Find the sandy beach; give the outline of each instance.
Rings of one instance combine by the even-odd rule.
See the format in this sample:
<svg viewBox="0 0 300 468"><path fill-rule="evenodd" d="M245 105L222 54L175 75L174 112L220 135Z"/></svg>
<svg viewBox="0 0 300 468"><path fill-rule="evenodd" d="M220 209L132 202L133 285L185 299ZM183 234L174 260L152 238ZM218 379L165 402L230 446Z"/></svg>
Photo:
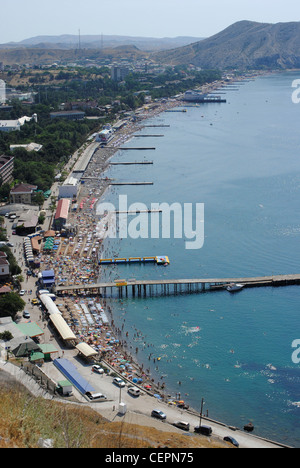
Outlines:
<svg viewBox="0 0 300 468"><path fill-rule="evenodd" d="M109 161L122 145L130 140L135 133L143 128L145 121L166 111L180 106L184 107L186 103L178 99L170 99L151 105L145 106L136 112L137 120L127 122L125 126L116 132L113 137L105 147L98 147L93 156L84 174L84 184L80 184L80 190L77 202L78 210L69 212L68 223L77 228L77 234L73 237L58 239L59 246L55 254L43 255L41 261L42 269L54 269L56 276L56 283L58 286L94 283L101 280L101 268L98 263L98 259L102 252L107 220L105 219L101 228L100 218L96 215L96 207L109 185L110 181L105 179L104 172L109 167ZM144 389L154 394L158 394L165 401L169 401L171 397L166 388L167 384L163 379L155 382L148 369L144 369L138 362L137 358L138 350L133 343L129 343L125 334L122 329L116 327L110 306L104 298L84 295L74 297L66 294L59 299L57 304L67 322L77 337L79 341L85 341L99 353L99 358L121 375L122 377L142 385ZM204 87L205 92L211 92L229 83L221 81L213 83ZM174 396L172 402L188 407L188 403L181 400L179 395L179 401ZM141 337L143 333L139 330L135 330L136 335ZM112 244L109 249L114 249Z"/></svg>

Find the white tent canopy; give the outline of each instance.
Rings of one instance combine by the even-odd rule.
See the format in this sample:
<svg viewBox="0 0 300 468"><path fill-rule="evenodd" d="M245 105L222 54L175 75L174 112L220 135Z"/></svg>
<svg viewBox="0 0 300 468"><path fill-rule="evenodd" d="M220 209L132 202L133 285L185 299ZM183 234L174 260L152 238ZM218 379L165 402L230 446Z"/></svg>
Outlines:
<svg viewBox="0 0 300 468"><path fill-rule="evenodd" d="M51 295L45 294L41 294L40 297L40 299L43 304L47 310L50 315L55 314L57 314L62 315L60 311L50 296Z"/></svg>
<svg viewBox="0 0 300 468"><path fill-rule="evenodd" d="M50 315L50 319L63 340L76 340L76 336L75 335L60 314L55 313Z"/></svg>
<svg viewBox="0 0 300 468"><path fill-rule="evenodd" d="M76 349L86 357L90 357L95 356L98 354L93 348L86 343L84 342L80 342L76 347Z"/></svg>

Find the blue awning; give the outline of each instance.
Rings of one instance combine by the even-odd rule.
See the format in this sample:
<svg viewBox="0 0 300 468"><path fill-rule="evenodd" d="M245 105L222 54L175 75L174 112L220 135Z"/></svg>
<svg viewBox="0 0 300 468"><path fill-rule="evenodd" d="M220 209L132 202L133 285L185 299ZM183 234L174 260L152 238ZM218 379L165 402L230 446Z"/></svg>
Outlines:
<svg viewBox="0 0 300 468"><path fill-rule="evenodd" d="M81 376L74 365L71 362L64 358L54 359L53 363L72 384L84 395L88 392L95 392L95 389L90 385L88 381Z"/></svg>

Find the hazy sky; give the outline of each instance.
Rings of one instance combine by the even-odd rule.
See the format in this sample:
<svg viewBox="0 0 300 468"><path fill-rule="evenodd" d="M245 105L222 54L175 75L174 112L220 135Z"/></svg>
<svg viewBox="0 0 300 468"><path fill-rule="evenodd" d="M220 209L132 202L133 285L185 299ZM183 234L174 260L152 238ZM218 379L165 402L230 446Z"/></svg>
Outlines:
<svg viewBox="0 0 300 468"><path fill-rule="evenodd" d="M245 19L254 21L271 23L293 21L300 21L300 0L127 0L13 0L12 2L1 0L2 5L0 19L0 43L12 41L19 41L33 36L44 35L77 34L79 29L82 35L89 34L103 34L157 37L193 36L198 37L208 37L224 29L234 22Z"/></svg>

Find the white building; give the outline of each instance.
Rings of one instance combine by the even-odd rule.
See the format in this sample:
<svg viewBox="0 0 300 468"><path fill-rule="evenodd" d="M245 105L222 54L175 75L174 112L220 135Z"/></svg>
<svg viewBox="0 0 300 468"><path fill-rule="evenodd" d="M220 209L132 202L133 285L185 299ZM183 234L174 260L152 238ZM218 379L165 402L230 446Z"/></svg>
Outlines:
<svg viewBox="0 0 300 468"><path fill-rule="evenodd" d="M7 259L6 253L2 252L0 252L0 279L2 279L6 278L10 275L9 264L8 260Z"/></svg>
<svg viewBox="0 0 300 468"><path fill-rule="evenodd" d="M5 104L6 100L6 84L4 80L0 80L0 104Z"/></svg>
<svg viewBox="0 0 300 468"><path fill-rule="evenodd" d="M19 131L20 131L21 125L19 121L20 120L0 120L0 131L4 132Z"/></svg>
<svg viewBox="0 0 300 468"><path fill-rule="evenodd" d="M21 126L30 121L33 120L37 123L37 114L33 114L31 118L26 116L20 118L16 120L0 120L0 131L7 132L16 131L20 131Z"/></svg>
<svg viewBox="0 0 300 468"><path fill-rule="evenodd" d="M71 176L70 175L65 181L62 186L59 187L59 194L58 199L65 198L69 198L73 199L74 198L76 199L78 194L79 186L79 180Z"/></svg>

